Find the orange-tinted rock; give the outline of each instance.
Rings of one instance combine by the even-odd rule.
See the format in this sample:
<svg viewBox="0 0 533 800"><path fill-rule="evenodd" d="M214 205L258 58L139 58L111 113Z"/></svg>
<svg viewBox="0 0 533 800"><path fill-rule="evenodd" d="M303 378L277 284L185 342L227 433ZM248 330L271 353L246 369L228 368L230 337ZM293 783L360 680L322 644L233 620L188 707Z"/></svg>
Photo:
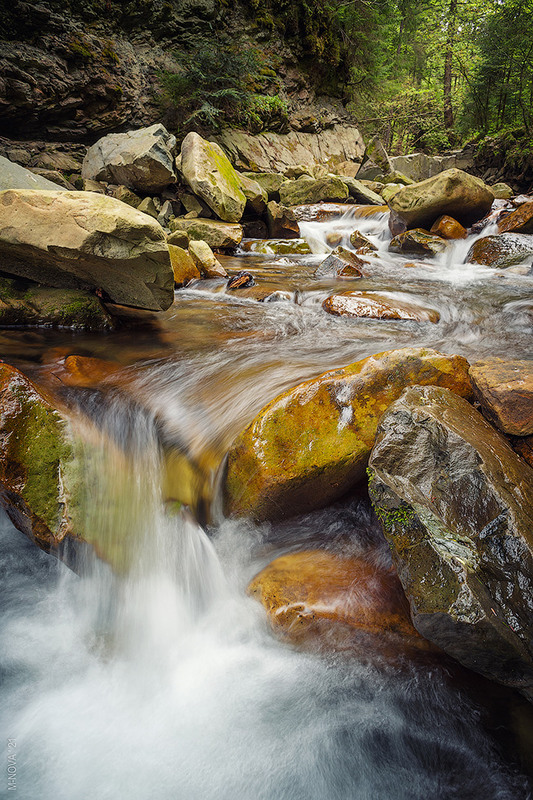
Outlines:
<svg viewBox="0 0 533 800"><path fill-rule="evenodd" d="M379 206L373 205L365 205L361 206L354 206L354 216L364 218L381 214L388 213L390 208L386 205Z"/></svg>
<svg viewBox="0 0 533 800"><path fill-rule="evenodd" d="M533 254L533 243L521 234L511 233L503 233L505 234L487 236L477 240L469 250L466 261L502 269L515 265L528 258Z"/></svg>
<svg viewBox="0 0 533 800"><path fill-rule="evenodd" d="M521 205L514 211L510 214L505 216L498 224L498 229L499 233L513 232L518 233L529 234L533 233L533 202L528 202Z"/></svg>
<svg viewBox="0 0 533 800"><path fill-rule="evenodd" d="M401 301L394 300L378 293L364 292L347 292L340 294L332 295L323 302L322 306L326 312L339 316L362 317L377 319L400 320L412 320L420 322L430 322L435 323L439 321L440 315L436 310Z"/></svg>
<svg viewBox="0 0 533 800"><path fill-rule="evenodd" d="M533 361L517 360L509 361L495 358L477 362L471 366L469 372L475 394L482 408L484 415L504 433L515 436L531 436L533 432Z"/></svg>
<svg viewBox="0 0 533 800"><path fill-rule="evenodd" d="M436 236L423 229L412 229L398 235L393 238L389 245L389 250L392 252L419 255L424 255L435 256L442 252L446 249L446 243L440 236Z"/></svg>
<svg viewBox="0 0 533 800"><path fill-rule="evenodd" d="M466 229L456 220L454 218L447 215L443 215L437 219L430 229L430 233L437 235L444 239L449 240L464 239L467 235Z"/></svg>
<svg viewBox="0 0 533 800"><path fill-rule="evenodd" d="M358 230L354 230L350 236L350 242L354 249L358 250L362 248L372 251L376 251L378 248L366 237Z"/></svg>
<svg viewBox="0 0 533 800"><path fill-rule="evenodd" d="M169 253L174 276L174 281L176 285L181 286L185 285L192 280L201 278L200 272L188 252L182 248L176 245L168 244Z"/></svg>
<svg viewBox="0 0 533 800"><path fill-rule="evenodd" d="M277 633L297 644L317 644L335 648L350 648L358 643L358 634L372 634L381 637L390 645L394 642L397 646L401 644L428 649L433 647L418 634L410 620L408 604L396 573L393 569L379 568L362 558L344 558L322 550L312 550L287 554L274 560L251 581L247 591L264 605L270 622Z"/></svg>
<svg viewBox="0 0 533 800"><path fill-rule="evenodd" d="M259 520L285 518L321 507L341 496L364 477L379 419L390 404L398 398L406 386L419 384L444 386L463 396L471 396L467 360L458 356L446 356L433 350L408 348L378 354L340 369L331 371L299 385L280 395L263 408L243 433L238 436L229 451L224 486L225 511L228 515L252 517Z"/></svg>
<svg viewBox="0 0 533 800"><path fill-rule="evenodd" d="M112 376L116 376L120 373L122 369L120 365L114 362L92 357L88 357L76 355L69 355L62 364L52 372L63 384L71 386L88 387L93 387L98 385Z"/></svg>
<svg viewBox="0 0 533 800"><path fill-rule="evenodd" d="M367 266L368 262L360 258L353 252L342 247L338 247L329 254L329 256L321 262L314 273L315 277L321 278L328 277L339 277L360 278L364 275L363 268Z"/></svg>
<svg viewBox="0 0 533 800"><path fill-rule="evenodd" d="M532 468L533 466L533 436L526 437L510 437L511 444L516 453L522 457Z"/></svg>

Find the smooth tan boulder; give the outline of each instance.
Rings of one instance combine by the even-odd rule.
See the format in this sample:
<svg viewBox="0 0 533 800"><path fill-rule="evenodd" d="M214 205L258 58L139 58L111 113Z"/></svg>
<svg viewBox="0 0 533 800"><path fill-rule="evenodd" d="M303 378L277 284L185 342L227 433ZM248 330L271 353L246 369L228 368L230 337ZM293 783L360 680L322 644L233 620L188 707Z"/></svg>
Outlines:
<svg viewBox="0 0 533 800"><path fill-rule="evenodd" d="M333 295L325 299L322 306L325 311L336 316L345 316L357 318L367 318L393 320L403 320L438 323L440 316L436 310L403 301L396 300L376 292L348 292Z"/></svg>
<svg viewBox="0 0 533 800"><path fill-rule="evenodd" d="M379 420L386 408L399 397L405 386L419 384L444 386L466 397L471 395L467 361L462 357L444 355L433 350L407 348L374 355L343 368L329 372L295 387L271 401L236 439L229 451L223 487L225 513L234 516L249 516L257 520L286 518L324 506L341 496L364 476Z"/></svg>
<svg viewBox="0 0 533 800"><path fill-rule="evenodd" d="M189 253L195 265L203 277L208 278L227 277L227 273L220 263L207 243L203 241L191 241L189 244Z"/></svg>
<svg viewBox="0 0 533 800"><path fill-rule="evenodd" d="M115 303L153 310L165 310L173 302L173 279L165 233L159 224L150 217L113 198L91 192L80 192L21 190L0 191L0 271L31 279L41 284L61 288L99 290Z"/></svg>
<svg viewBox="0 0 533 800"><path fill-rule="evenodd" d="M515 436L533 436L533 361L521 360L506 360L494 358L477 362L471 365L469 374L476 397L482 408L484 415L504 433Z"/></svg>
<svg viewBox="0 0 533 800"><path fill-rule="evenodd" d="M389 201L389 206L395 216L409 228L429 228L441 215L449 215L464 225L469 225L483 217L489 210L494 199L492 191L479 179L461 170L453 168L419 183L407 186L392 197Z"/></svg>
<svg viewBox="0 0 533 800"><path fill-rule="evenodd" d="M205 140L195 132L190 132L183 141L181 151L181 163L180 170L193 192L201 198L215 213L219 218L227 222L239 222L243 214L247 199L242 189L242 180L219 145Z"/></svg>
<svg viewBox="0 0 533 800"><path fill-rule="evenodd" d="M328 649L349 649L369 642L369 636L379 637L380 642L389 648L402 649L407 646L425 650L433 647L421 637L411 623L408 603L394 569L378 566L360 557L344 557L322 550L309 550L285 555L277 558L252 579L248 587L248 593L262 603L266 610L270 624L278 635L296 644L305 646L317 644Z"/></svg>

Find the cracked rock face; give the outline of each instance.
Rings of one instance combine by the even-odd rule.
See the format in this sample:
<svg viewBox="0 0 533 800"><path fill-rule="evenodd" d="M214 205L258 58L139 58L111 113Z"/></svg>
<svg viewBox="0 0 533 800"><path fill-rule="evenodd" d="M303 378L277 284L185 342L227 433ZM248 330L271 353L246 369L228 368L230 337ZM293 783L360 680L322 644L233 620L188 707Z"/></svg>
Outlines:
<svg viewBox="0 0 533 800"><path fill-rule="evenodd" d="M499 682L519 688L533 698L533 471L516 455L501 435L467 402L443 387L410 387L392 404L380 422L370 461L370 495L390 545L401 582L410 602L412 619L418 631L465 666Z"/></svg>
<svg viewBox="0 0 533 800"><path fill-rule="evenodd" d="M91 192L77 192L34 190L7 190L0 193L0 271L30 279L42 285L63 288L97 290L115 303L157 311L166 309L172 304L174 280L164 231L154 219L113 198Z"/></svg>
<svg viewBox="0 0 533 800"><path fill-rule="evenodd" d="M324 506L341 496L364 476L379 419L391 403L397 399L407 385L430 384L448 387L467 397L471 392L466 359L456 356L446 356L433 350L407 348L378 354L340 369L331 371L297 386L282 394L266 405L233 444L229 452L224 489L225 513L236 516L250 516L259 520L283 519Z"/></svg>

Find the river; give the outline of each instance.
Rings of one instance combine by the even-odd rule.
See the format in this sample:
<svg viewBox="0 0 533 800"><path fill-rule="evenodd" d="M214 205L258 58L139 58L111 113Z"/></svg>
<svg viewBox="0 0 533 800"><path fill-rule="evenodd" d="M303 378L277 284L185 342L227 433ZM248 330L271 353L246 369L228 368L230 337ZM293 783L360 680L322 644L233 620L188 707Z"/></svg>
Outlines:
<svg viewBox="0 0 533 800"><path fill-rule="evenodd" d="M107 565L90 557L78 575L31 544L2 516L0 561L3 616L0 629L1 715L14 778L5 794L30 800L471 800L524 800L531 797L533 714L522 698L442 661L389 660L372 651L364 654L302 652L274 638L261 606L245 595L247 583L265 564L282 552L312 547L388 560L389 553L364 496L356 495L306 517L276 525L224 520L215 494L222 463L232 439L274 395L306 379L380 351L421 344L476 360L488 356L532 358L533 282L526 265L506 272L464 263L470 241L456 243L432 262L389 255L386 215L357 219L350 213L320 222L302 222L302 233L314 253L306 256L245 253L222 259L227 270L250 270L260 287L284 294L274 303L222 291L221 281L205 281L177 293L174 307L160 315L157 327L98 335L49 330L2 330L0 340L2 356L39 382L68 353L116 360L124 369L124 388L110 387L107 392L73 388L70 399L105 430L99 463L93 467L91 525L127 531L135 557L129 571L116 576ZM349 281L313 278L333 231L343 242L356 227L379 247L368 276L352 286L431 306L441 314L439 324L340 318L325 314L321 303L331 292L351 289ZM195 509L203 529L190 514L169 515L159 477L162 446L178 448L203 477L203 494ZM120 477L106 446L106 436L120 442L129 464Z"/></svg>

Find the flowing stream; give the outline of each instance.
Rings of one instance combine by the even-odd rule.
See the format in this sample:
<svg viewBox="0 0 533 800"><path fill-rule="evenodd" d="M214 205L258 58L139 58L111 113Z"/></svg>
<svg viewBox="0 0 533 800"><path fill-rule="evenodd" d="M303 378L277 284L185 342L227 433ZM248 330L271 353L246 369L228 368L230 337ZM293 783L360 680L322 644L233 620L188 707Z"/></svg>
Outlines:
<svg viewBox="0 0 533 800"><path fill-rule="evenodd" d="M533 713L522 698L442 661L391 661L371 652L362 654L302 652L274 638L261 606L245 594L248 581L277 554L315 546L389 562L388 550L364 497L352 496L331 508L274 526L223 520L218 503L195 504L204 529L186 512L170 509L160 478L164 449L177 448L200 475L205 498L215 496L220 466L233 438L271 397L303 380L385 349L423 345L476 360L487 356L532 357L533 285L529 263L502 272L464 263L472 239L454 244L436 260L419 261L389 254L386 216L356 219L349 213L323 221L301 223L312 256L243 254L223 260L227 269L252 271L260 288L277 292L276 302L257 302L253 294L225 292L221 281L204 281L181 292L156 329L96 336L49 330L0 331L2 356L39 381L68 353L114 359L124 367L124 386L103 391L71 389L71 401L102 428L102 439L87 466L90 526L127 539L130 562L121 575L90 555L78 575L31 544L2 516L0 561L3 616L0 629L1 721L4 738L16 743L16 790L4 793L29 800L450 800L524 800L531 797ZM439 324L339 318L324 313L321 303L329 294L353 289L379 292L432 307L441 313ZM344 243L356 227L379 247L368 278L353 282L312 277L334 234Z"/></svg>

